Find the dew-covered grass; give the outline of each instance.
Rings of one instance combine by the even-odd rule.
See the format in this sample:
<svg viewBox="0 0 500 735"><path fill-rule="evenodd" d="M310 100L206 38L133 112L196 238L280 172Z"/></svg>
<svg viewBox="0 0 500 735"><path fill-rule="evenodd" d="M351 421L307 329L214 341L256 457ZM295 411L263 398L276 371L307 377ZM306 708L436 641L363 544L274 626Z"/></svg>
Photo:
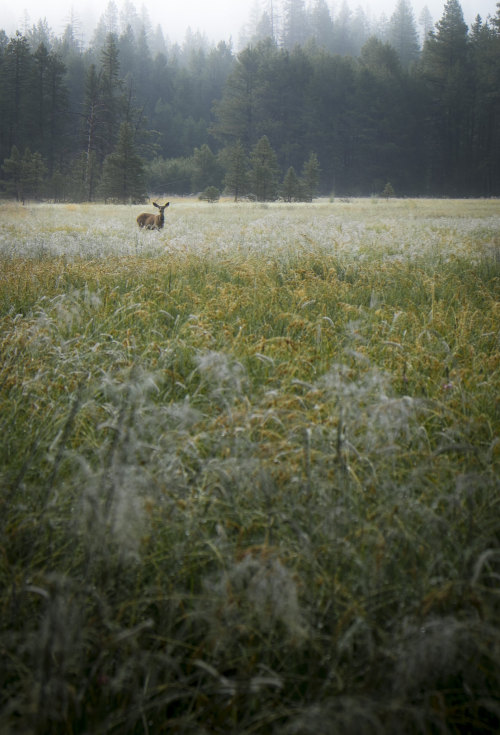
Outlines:
<svg viewBox="0 0 500 735"><path fill-rule="evenodd" d="M0 535L1 733L200 733L298 735L385 733L497 733L500 729L500 203L492 200L372 200L297 205L172 201L162 232L139 232L134 219L144 207L0 204Z"/></svg>

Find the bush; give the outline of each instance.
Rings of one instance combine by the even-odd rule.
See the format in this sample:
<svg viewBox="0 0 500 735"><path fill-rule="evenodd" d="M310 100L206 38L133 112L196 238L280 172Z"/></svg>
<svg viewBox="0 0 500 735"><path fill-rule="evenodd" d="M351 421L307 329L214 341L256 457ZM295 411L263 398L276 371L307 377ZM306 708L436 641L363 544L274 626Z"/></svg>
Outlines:
<svg viewBox="0 0 500 735"><path fill-rule="evenodd" d="M199 196L199 200L206 201L212 203L219 201L220 197L220 191L214 186L208 186Z"/></svg>

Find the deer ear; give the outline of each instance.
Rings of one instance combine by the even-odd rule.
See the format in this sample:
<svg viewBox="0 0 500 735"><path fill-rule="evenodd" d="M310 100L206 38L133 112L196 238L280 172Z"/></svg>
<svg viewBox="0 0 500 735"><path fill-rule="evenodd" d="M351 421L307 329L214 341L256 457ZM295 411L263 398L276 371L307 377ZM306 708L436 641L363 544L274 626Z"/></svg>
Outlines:
<svg viewBox="0 0 500 735"><path fill-rule="evenodd" d="M159 206L156 202L153 202L153 206L158 207L156 208L160 208L160 204Z"/></svg>
<svg viewBox="0 0 500 735"><path fill-rule="evenodd" d="M170 202L167 202L165 206L166 207L168 207L170 204Z"/></svg>

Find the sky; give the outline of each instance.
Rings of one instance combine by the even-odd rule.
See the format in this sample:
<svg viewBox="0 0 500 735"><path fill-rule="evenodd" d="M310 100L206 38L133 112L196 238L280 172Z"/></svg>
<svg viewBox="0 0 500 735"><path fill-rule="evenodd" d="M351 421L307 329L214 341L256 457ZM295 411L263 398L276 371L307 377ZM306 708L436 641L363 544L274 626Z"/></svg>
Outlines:
<svg viewBox="0 0 500 735"><path fill-rule="evenodd" d="M204 33L210 41L229 40L230 36L237 47L241 28L248 20L256 0L167 0L161 3L155 3L151 0L131 0L139 11L144 4L154 27L160 24L166 37L173 41L182 42L187 28ZM12 35L18 27L22 31L25 26L25 14L29 15L29 26L41 18L46 18L55 35L59 35L69 19L72 9L82 26L88 25L92 30L107 5L106 0L19 0L0 0L0 28L5 30L8 35ZM377 18L383 13L390 17L398 0L346 0L353 11L359 4L370 17ZM485 19L488 14L496 15L496 0L462 0L461 4L466 22L470 25L478 13ZM422 9L426 4L435 23L442 17L445 0L411 0L417 24ZM341 0L326 0L333 9L341 5ZM122 5L122 0L115 0L119 9Z"/></svg>

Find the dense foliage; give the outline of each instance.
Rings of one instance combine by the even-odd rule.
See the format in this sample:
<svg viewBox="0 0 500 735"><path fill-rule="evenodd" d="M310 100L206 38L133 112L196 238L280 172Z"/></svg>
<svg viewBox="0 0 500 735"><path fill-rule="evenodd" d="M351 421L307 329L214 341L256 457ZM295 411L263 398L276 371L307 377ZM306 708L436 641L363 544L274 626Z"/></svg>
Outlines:
<svg viewBox="0 0 500 735"><path fill-rule="evenodd" d="M353 15L345 4L334 18L323 0L306 9L303 0L282 0L281 24L267 11L246 29L245 44L239 54L224 40L211 48L204 37L189 32L182 47L168 42L128 5L120 20L112 2L85 48L72 23L56 38L43 21L10 38L0 31L0 180L7 192L22 200L27 196L72 200L114 199L124 201L141 199L145 191L188 193L214 187L239 196L250 193L261 199L254 185L261 175L253 165L267 141L265 197L306 198L311 194L303 180L293 183L312 155L317 159L318 185L313 193L358 194L380 193L389 182L397 194L464 195L500 195L500 9L485 21L478 16L471 29L466 26L458 0L447 0L441 20L434 26L424 16L422 49L409 0L399 0L389 22L370 24L360 11ZM132 169L124 182L123 168L130 160Z"/></svg>

